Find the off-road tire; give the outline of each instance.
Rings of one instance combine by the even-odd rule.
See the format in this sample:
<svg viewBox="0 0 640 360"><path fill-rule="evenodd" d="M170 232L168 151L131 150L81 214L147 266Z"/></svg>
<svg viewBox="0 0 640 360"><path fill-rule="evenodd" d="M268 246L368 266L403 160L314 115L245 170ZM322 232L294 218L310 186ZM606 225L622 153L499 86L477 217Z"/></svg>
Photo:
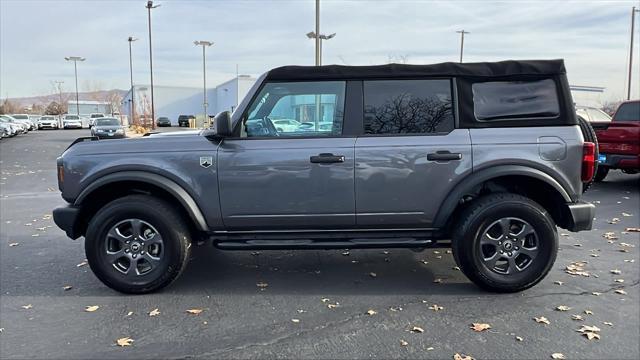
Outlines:
<svg viewBox="0 0 640 360"><path fill-rule="evenodd" d="M90 221L85 239L85 252L89 264L96 277L109 287L120 292L132 294L140 294L152 292L167 286L180 276L185 268L189 258L191 247L191 235L187 223L181 214L165 201L149 195L130 195L110 202L97 212ZM103 252L106 247L107 234L112 227L125 219L139 219L155 227L161 235L163 242L163 252L162 262L158 268L145 275L139 275L137 281L130 281L105 260Z"/></svg>
<svg viewBox="0 0 640 360"><path fill-rule="evenodd" d="M596 175L598 171L598 163L599 147L597 137L595 131L588 121L581 117L577 117L578 122L585 142L591 142L595 144L595 161L594 176L588 181L583 182L582 193L586 192L590 187L594 181Z"/></svg>
<svg viewBox="0 0 640 360"><path fill-rule="evenodd" d="M607 167L603 166L599 166L594 177L594 181L597 182L602 182L606 177L607 176L610 169Z"/></svg>
<svg viewBox="0 0 640 360"><path fill-rule="evenodd" d="M537 203L523 196L510 193L498 193L484 196L474 201L461 214L452 236L452 251L456 262L464 274L474 283L484 289L495 292L516 292L524 290L533 286L542 280L551 269L557 256L558 238L555 224L549 213ZM480 239L487 227L494 222L505 217L513 217L523 219L533 227L539 239L537 246L540 247L538 255L524 271L506 275L497 273L486 266L483 261Z"/></svg>

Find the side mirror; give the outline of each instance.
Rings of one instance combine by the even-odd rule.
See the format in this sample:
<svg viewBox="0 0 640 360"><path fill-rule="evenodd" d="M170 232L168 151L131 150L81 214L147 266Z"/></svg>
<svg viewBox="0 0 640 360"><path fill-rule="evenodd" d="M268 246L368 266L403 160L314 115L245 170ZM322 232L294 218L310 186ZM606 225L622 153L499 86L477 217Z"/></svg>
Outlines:
<svg viewBox="0 0 640 360"><path fill-rule="evenodd" d="M232 125L231 113L228 111L224 111L217 114L214 119L214 125L217 135L223 137L231 136L233 132Z"/></svg>

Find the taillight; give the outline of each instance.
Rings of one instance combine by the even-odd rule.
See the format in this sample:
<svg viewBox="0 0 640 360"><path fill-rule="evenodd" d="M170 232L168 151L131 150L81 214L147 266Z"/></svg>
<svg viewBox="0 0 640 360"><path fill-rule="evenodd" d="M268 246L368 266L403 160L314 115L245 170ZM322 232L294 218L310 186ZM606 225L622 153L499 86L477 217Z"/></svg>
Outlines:
<svg viewBox="0 0 640 360"><path fill-rule="evenodd" d="M585 142L583 146L582 171L582 182L589 182L593 178L595 171L595 152L596 148L594 143L590 142Z"/></svg>

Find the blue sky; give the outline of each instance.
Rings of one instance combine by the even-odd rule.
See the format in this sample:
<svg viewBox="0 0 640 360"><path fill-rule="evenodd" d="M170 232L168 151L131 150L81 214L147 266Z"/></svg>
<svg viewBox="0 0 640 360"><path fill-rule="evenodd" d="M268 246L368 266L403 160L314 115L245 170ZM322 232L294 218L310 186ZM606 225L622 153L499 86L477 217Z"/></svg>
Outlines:
<svg viewBox="0 0 640 360"><path fill-rule="evenodd" d="M605 86L607 99L622 98L625 88L631 5L640 6L637 1L354 1L322 0L321 5L321 32L338 34L323 45L323 64L364 65L386 63L390 58L406 56L410 63L432 63L458 60L460 28L470 32L465 39L465 61L491 61L509 59L565 58L570 82L577 85ZM129 88L128 35L140 38L133 44L134 83L149 83L146 1L137 0L67 1L0 0L0 95L12 97L42 95L52 93L51 81L63 79L65 91L73 91L73 66L63 60L65 56L76 55L88 58L79 67L80 90ZM207 73L209 87L234 77L238 65L240 73L257 75L273 67L289 64L314 64L314 43L304 35L314 29L314 0L217 1L193 0L165 1L153 13L154 83L164 85L201 87L202 75L201 50L193 45L193 40L210 40L216 42L208 51ZM635 64L640 64L640 16L636 16ZM640 65L635 65L634 95L640 97Z"/></svg>

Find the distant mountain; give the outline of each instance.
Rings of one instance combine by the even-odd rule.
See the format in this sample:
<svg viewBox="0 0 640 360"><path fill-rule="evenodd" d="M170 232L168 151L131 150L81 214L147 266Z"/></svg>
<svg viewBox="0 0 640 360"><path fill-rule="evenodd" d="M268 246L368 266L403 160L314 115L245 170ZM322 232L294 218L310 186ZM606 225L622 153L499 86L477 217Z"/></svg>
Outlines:
<svg viewBox="0 0 640 360"><path fill-rule="evenodd" d="M127 90L114 89L112 90L103 90L87 92L79 92L79 101L87 100L111 102L114 98L118 97L121 99L127 92ZM29 107L35 104L41 106L45 107L53 101L58 102L60 101L60 94L49 94L49 95L15 98L8 98L9 101L22 107ZM76 96L75 92L62 92L62 100L64 104L69 100L75 101Z"/></svg>

